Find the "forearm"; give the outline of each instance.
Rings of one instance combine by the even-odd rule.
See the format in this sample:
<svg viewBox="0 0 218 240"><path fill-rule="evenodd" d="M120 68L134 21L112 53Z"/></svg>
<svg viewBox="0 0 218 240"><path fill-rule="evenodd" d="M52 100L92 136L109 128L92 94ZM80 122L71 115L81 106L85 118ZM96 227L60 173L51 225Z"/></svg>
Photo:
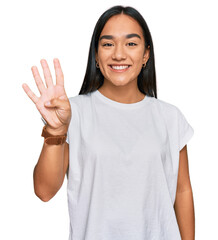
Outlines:
<svg viewBox="0 0 218 240"><path fill-rule="evenodd" d="M64 144L60 145L49 145L45 143L44 142L43 146L38 162L35 167L33 176L34 178L34 189L36 194L40 199L44 201L48 201L50 198L54 196L61 186L63 182L64 176Z"/></svg>
<svg viewBox="0 0 218 240"><path fill-rule="evenodd" d="M182 239L183 240L194 240L195 238L195 221L194 206L192 190L191 188L190 190L182 192L177 192L176 197L176 199L174 207L178 224L179 226L180 232Z"/></svg>

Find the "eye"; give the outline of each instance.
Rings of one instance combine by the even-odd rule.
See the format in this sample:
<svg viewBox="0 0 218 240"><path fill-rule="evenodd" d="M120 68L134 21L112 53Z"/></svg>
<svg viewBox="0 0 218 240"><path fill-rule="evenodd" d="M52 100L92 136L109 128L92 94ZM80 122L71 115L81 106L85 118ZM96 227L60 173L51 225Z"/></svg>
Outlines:
<svg viewBox="0 0 218 240"><path fill-rule="evenodd" d="M107 43L106 43L101 46L111 46L113 44Z"/></svg>
<svg viewBox="0 0 218 240"><path fill-rule="evenodd" d="M127 43L131 46L135 46L138 45L132 42L129 42L131 43Z"/></svg>

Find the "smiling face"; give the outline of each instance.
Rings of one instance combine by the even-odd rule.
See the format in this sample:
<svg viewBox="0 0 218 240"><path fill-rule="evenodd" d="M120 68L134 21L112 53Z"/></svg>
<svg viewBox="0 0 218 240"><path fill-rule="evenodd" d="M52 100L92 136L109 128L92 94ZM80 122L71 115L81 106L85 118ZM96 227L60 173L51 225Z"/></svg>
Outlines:
<svg viewBox="0 0 218 240"><path fill-rule="evenodd" d="M98 53L96 53L96 60L99 64L100 70L104 77L104 84L112 84L116 86L123 86L133 81L137 84L137 78L142 68L142 65L148 61L149 55L149 49L145 49L145 43L142 29L136 20L129 16L124 14L120 14L111 17L106 23L100 35L98 47Z"/></svg>

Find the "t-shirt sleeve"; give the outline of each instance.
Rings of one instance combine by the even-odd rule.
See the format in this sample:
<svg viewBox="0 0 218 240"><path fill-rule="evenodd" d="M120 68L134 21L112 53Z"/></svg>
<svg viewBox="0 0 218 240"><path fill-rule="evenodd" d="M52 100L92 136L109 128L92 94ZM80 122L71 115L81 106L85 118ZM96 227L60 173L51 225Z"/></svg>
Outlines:
<svg viewBox="0 0 218 240"><path fill-rule="evenodd" d="M181 110L177 108L178 116L178 127L179 143L179 150L181 150L189 141L192 137L194 133L194 129L193 128L189 123L182 112L181 111Z"/></svg>
<svg viewBox="0 0 218 240"><path fill-rule="evenodd" d="M75 135L75 129L78 123L78 114L76 101L77 95L73 97L68 98L70 99L69 100L71 107L71 118L70 123L68 128L66 141L68 144L72 143L73 135Z"/></svg>
<svg viewBox="0 0 218 240"><path fill-rule="evenodd" d="M169 188L172 197L172 201L174 204L176 194L178 174L179 165L180 157L180 151L189 141L194 134L194 130L187 120L186 118L179 108L177 106L167 103L160 102L163 115L164 116L167 135L167 137L169 144L166 151L166 154L168 161L165 162L165 171Z"/></svg>

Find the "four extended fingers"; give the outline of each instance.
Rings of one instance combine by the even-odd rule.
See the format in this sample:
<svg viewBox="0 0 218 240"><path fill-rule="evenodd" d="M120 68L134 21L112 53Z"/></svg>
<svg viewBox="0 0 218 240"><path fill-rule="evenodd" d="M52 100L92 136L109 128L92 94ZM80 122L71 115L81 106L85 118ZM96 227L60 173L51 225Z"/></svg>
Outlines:
<svg viewBox="0 0 218 240"><path fill-rule="evenodd" d="M61 67L59 60L60 59L55 58L53 59L55 71L56 77L56 84L59 85L64 86L64 77Z"/></svg>
<svg viewBox="0 0 218 240"><path fill-rule="evenodd" d="M59 85L64 86L64 78L62 70L60 64L59 60L56 58L54 58L53 61L54 61L54 65L56 76L56 84ZM53 85L52 77L46 60L42 58L40 62L42 66L45 79L45 80L47 87ZM41 94L44 92L45 88L44 84L39 74L38 70L36 66L33 66L31 69L34 78L38 89ZM22 86L24 90L31 100L36 104L37 100L38 102L38 97L33 93L27 84L22 84Z"/></svg>

